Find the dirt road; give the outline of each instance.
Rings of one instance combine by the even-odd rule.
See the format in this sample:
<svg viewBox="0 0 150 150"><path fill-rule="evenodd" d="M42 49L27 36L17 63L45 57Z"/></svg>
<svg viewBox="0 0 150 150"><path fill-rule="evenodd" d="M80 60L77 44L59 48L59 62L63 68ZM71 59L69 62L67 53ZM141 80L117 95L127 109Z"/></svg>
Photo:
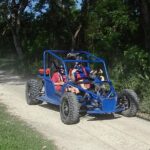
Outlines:
<svg viewBox="0 0 150 150"><path fill-rule="evenodd" d="M117 115L113 118L104 116L97 118L86 116L82 118L79 124L69 126L65 125L61 122L59 113L59 109L53 106L47 104L43 104L39 106L30 106L26 104L25 97L25 81L21 80L19 76L6 75L5 71L0 71L0 103L7 105L8 111L12 114L17 116L26 122L41 133L46 137L51 140L53 140L60 150L150 150L150 122L137 118L127 118Z"/></svg>

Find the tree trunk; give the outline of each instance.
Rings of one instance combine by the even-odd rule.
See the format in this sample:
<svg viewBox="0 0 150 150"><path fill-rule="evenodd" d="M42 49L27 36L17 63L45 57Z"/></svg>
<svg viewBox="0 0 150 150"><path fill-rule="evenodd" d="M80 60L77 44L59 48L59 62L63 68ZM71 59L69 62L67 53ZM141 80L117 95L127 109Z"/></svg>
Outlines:
<svg viewBox="0 0 150 150"><path fill-rule="evenodd" d="M77 29L74 35L72 35L72 49L73 51L76 47L76 43L78 35L82 27L82 25L80 24Z"/></svg>
<svg viewBox="0 0 150 150"><path fill-rule="evenodd" d="M8 9L11 14L11 22L9 23L10 25L11 30L13 38L15 48L19 58L20 59L22 60L23 58L23 53L22 49L20 36L21 24L21 18L23 13L29 2L29 0L20 0L16 2L16 0L12 0L11 6L9 7L8 8Z"/></svg>
<svg viewBox="0 0 150 150"><path fill-rule="evenodd" d="M22 60L23 58L23 54L22 50L21 43L19 36L17 35L13 29L12 28L12 33L14 45L19 58L20 59Z"/></svg>
<svg viewBox="0 0 150 150"><path fill-rule="evenodd" d="M87 48L86 33L87 26L88 22L88 14L90 2L90 0L82 0L81 14L80 19L80 23L82 26L81 31L80 29L80 34L79 45L81 49L86 49Z"/></svg>

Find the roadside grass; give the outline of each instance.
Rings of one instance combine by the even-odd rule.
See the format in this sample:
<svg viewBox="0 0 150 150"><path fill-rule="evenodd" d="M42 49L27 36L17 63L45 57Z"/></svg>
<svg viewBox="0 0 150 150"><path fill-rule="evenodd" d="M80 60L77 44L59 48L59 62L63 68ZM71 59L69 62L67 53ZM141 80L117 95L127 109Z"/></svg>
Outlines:
<svg viewBox="0 0 150 150"><path fill-rule="evenodd" d="M56 150L56 146L50 141L43 138L41 134L37 132L32 129L26 125L26 124L15 117L11 115L6 111L6 107L4 105L0 104L0 150Z"/></svg>

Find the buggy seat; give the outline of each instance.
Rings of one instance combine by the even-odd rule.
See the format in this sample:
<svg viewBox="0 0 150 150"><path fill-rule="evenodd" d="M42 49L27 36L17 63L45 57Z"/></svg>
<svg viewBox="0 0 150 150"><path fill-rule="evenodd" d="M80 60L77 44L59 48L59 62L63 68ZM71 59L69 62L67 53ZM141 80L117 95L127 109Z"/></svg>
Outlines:
<svg viewBox="0 0 150 150"><path fill-rule="evenodd" d="M42 68L41 67L38 71L39 74L43 76L44 74L44 69ZM46 76L50 76L50 69L48 67L46 70Z"/></svg>

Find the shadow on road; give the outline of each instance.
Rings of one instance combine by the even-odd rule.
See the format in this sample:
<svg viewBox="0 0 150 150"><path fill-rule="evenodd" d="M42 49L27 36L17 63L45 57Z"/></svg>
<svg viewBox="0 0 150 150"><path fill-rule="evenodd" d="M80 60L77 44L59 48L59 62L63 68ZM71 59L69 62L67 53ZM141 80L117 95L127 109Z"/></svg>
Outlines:
<svg viewBox="0 0 150 150"><path fill-rule="evenodd" d="M49 103L45 104L38 105L45 108L46 108L50 110L52 110L56 112L59 112L59 106L53 105Z"/></svg>
<svg viewBox="0 0 150 150"><path fill-rule="evenodd" d="M14 85L21 85L25 84L26 79L20 76L12 74L10 71L5 71L7 70L3 71L5 70L0 70L0 84L5 84L6 83Z"/></svg>
<svg viewBox="0 0 150 150"><path fill-rule="evenodd" d="M99 121L102 120L100 121L105 120L112 120L116 119L121 118L121 116L116 114L103 114L99 115L91 116L93 118L86 120L89 121Z"/></svg>
<svg viewBox="0 0 150 150"><path fill-rule="evenodd" d="M87 115L82 115L84 116L80 115L80 119L85 118L87 118L87 121L97 121L108 120L112 120L116 119L121 118L121 116L117 114L103 114L99 115L93 115L95 116ZM43 107L50 110L51 112L51 110L56 112L60 112L59 107L60 106L56 106L52 104L48 103L46 104L42 104L38 106Z"/></svg>

